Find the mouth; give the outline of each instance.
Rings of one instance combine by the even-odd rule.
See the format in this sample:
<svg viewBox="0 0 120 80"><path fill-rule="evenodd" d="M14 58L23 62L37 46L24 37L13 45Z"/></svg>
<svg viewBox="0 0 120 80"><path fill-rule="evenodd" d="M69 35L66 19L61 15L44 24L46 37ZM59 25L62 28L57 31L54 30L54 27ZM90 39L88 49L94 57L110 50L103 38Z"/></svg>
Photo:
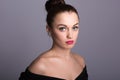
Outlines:
<svg viewBox="0 0 120 80"><path fill-rule="evenodd" d="M65 42L69 45L71 45L75 42L72 40L68 40L70 41L67 41Z"/></svg>

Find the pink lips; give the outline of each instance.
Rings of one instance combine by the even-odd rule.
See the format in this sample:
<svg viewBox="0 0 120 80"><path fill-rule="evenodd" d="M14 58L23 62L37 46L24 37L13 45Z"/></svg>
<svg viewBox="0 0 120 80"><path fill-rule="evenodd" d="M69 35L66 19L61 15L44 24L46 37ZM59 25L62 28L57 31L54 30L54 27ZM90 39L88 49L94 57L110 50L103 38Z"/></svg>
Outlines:
<svg viewBox="0 0 120 80"><path fill-rule="evenodd" d="M69 45L73 44L74 41L72 40L68 41L65 42Z"/></svg>

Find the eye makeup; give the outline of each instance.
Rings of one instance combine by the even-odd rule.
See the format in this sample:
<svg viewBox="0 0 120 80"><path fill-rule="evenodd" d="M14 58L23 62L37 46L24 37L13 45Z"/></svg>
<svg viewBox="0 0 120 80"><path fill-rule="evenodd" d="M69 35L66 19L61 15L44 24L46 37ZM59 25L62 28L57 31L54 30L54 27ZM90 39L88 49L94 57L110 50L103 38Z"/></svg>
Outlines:
<svg viewBox="0 0 120 80"><path fill-rule="evenodd" d="M75 26L71 28L75 31L79 30L79 27L77 26Z"/></svg>
<svg viewBox="0 0 120 80"><path fill-rule="evenodd" d="M67 28L65 27L60 27L59 30L62 31L66 31Z"/></svg>
<svg viewBox="0 0 120 80"><path fill-rule="evenodd" d="M66 32L64 31L69 30L69 27L66 26L68 25L60 24L56 27L58 27L58 31L59 30L62 32ZM75 31L79 30L79 26L77 22L75 25L72 25L74 26L70 28L74 31Z"/></svg>

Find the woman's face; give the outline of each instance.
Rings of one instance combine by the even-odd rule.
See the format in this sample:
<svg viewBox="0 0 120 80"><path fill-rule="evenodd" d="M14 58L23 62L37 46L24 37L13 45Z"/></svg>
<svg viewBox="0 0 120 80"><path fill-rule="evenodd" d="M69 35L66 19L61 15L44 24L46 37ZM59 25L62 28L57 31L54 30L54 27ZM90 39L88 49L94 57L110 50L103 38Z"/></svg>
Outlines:
<svg viewBox="0 0 120 80"><path fill-rule="evenodd" d="M53 39L53 42L54 46L60 47L65 49L69 49L73 47L76 42L78 36L79 30L79 22L78 15L74 12L64 12L57 14L55 18L54 17L53 27L51 31L51 35Z"/></svg>

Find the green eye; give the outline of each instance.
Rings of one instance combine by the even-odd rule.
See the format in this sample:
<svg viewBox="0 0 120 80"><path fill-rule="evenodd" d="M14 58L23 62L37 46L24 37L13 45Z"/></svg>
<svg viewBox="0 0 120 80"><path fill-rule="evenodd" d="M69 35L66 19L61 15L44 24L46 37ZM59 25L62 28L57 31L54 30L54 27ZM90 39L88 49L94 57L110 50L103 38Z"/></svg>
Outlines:
<svg viewBox="0 0 120 80"><path fill-rule="evenodd" d="M79 27L78 26L74 26L73 29L74 31L75 29L75 31L79 29Z"/></svg>
<svg viewBox="0 0 120 80"><path fill-rule="evenodd" d="M67 29L64 27L60 27L59 30L61 31L65 31Z"/></svg>

